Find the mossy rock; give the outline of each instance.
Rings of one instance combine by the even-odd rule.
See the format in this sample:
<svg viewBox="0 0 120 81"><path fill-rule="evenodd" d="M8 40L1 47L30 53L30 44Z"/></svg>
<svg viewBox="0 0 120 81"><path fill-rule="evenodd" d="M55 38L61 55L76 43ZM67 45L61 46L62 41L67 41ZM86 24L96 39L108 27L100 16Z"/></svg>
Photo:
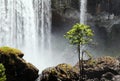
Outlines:
<svg viewBox="0 0 120 81"><path fill-rule="evenodd" d="M24 55L19 49L9 47L5 46L1 47L0 48L0 54L1 54L10 55L8 54L16 55L22 58Z"/></svg>
<svg viewBox="0 0 120 81"><path fill-rule="evenodd" d="M64 64L60 64L55 67L48 68L43 71L41 77L41 81L77 81L78 79L78 74L73 70L73 66L72 66L68 64L62 63Z"/></svg>
<svg viewBox="0 0 120 81"><path fill-rule="evenodd" d="M22 57L23 57L23 53L19 50L18 49L5 46L4 47L0 47L0 63L2 63L5 67L6 70L5 70L7 81L35 81L35 80L38 76L38 72L39 70L33 65L25 61Z"/></svg>

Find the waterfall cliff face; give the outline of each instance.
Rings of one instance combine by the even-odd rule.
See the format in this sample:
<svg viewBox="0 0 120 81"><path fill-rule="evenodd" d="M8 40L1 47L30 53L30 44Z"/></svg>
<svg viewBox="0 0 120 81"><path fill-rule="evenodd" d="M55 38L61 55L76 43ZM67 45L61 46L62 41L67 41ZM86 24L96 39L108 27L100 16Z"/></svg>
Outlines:
<svg viewBox="0 0 120 81"><path fill-rule="evenodd" d="M84 20L85 17L89 17L87 19L87 23L84 23L90 25L94 31L95 35L95 40L93 41L97 43L96 47L93 47L92 53L95 54L96 56L100 55L100 56L105 54L108 55L113 55L114 52L116 55L119 54L120 51L117 49L120 49L119 41L118 43L120 36L119 38L119 34L120 32L118 31L120 24L120 10L119 8L120 4L120 0L87 0L87 14L86 16L81 16L81 19L80 18L78 14L77 16L77 12L79 14L81 10L79 10L79 5L83 4L80 2L83 1L85 2L86 0L73 0L68 4L70 5L68 9L68 7L64 7L64 9L62 9L57 5L53 4L54 13L53 16L53 30L57 30L57 32L55 31L52 33L58 33L60 30L64 32L61 33L62 36L67 30L69 30L72 25L76 23L80 22L79 19L82 20ZM58 13L56 13L60 11L60 10L65 12L62 15ZM94 53L93 52L93 51L97 51ZM60 1L56 1L56 3L58 2ZM116 32L118 33L116 36ZM82 8L81 8L82 10L84 9ZM54 1L53 3L55 3ZM67 12L67 16L66 14ZM84 13L83 15L85 15ZM58 18L59 16L59 20ZM59 28L58 26L59 24Z"/></svg>
<svg viewBox="0 0 120 81"><path fill-rule="evenodd" d="M40 70L41 70L46 67L47 67L46 63L49 64L47 59L51 59L50 58L51 42L51 1L49 0L36 0L35 2L32 0L0 0L0 37L0 46L10 46L18 48L22 50L25 54L25 59L30 62L37 66ZM46 59L44 58L48 58ZM38 61L39 59L39 63ZM35 4L37 5L34 5Z"/></svg>

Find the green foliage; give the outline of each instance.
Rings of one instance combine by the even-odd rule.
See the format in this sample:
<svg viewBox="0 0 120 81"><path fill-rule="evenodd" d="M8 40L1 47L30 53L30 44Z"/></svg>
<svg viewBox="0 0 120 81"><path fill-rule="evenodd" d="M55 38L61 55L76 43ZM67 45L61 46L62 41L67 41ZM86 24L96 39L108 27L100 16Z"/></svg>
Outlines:
<svg viewBox="0 0 120 81"><path fill-rule="evenodd" d="M93 32L89 26L82 24L81 24L78 23L74 25L71 30L68 31L64 36L65 38L69 40L70 44L76 45L80 45L87 44L91 41L92 41Z"/></svg>
<svg viewBox="0 0 120 81"><path fill-rule="evenodd" d="M1 63L0 65L0 81L6 81L5 69L3 65Z"/></svg>
<svg viewBox="0 0 120 81"><path fill-rule="evenodd" d="M23 53L19 50L14 48L9 48L11 47L3 46L5 47L0 47L0 53L7 54L14 54L19 55L17 54L21 54Z"/></svg>
<svg viewBox="0 0 120 81"><path fill-rule="evenodd" d="M87 44L92 41L93 33L93 32L90 27L90 26L82 24L77 23L77 24L74 25L71 30L68 31L64 36L65 38L69 40L70 44L75 45L77 45L78 54L79 60L79 65L80 73L78 73L82 76L79 76L79 80L82 81L84 81L84 72L83 74L84 70L83 72L84 67L83 62L83 53L85 53L90 57L88 58L92 59L92 56L86 51L82 51L82 55L80 56L81 45L83 45Z"/></svg>
<svg viewBox="0 0 120 81"><path fill-rule="evenodd" d="M89 60L93 59L93 58L92 54L88 51L86 50L81 51L86 54L89 58Z"/></svg>

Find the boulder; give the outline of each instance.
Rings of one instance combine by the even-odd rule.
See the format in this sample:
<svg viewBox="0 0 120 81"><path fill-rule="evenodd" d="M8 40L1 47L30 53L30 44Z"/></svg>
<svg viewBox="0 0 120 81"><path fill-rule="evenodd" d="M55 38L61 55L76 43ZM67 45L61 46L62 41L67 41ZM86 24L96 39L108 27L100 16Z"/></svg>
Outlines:
<svg viewBox="0 0 120 81"><path fill-rule="evenodd" d="M14 48L6 47L0 47L0 63L1 63L5 66L6 70L6 73L7 81L35 81L35 80L38 76L38 69L33 65L29 63L27 63L22 57L25 55L19 50Z"/></svg>
<svg viewBox="0 0 120 81"><path fill-rule="evenodd" d="M55 67L48 68L43 71L40 78L40 81L77 81L78 79L78 74L77 74L75 69L72 69L74 68L70 65L66 64L60 64Z"/></svg>

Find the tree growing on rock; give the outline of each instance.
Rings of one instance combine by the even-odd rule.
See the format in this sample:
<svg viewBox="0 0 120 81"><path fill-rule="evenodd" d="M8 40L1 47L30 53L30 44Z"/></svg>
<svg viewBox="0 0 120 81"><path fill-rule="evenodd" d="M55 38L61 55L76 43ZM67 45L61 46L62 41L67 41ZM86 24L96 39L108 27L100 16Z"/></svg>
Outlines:
<svg viewBox="0 0 120 81"><path fill-rule="evenodd" d="M0 81L6 81L5 69L3 65L4 64L0 64Z"/></svg>
<svg viewBox="0 0 120 81"><path fill-rule="evenodd" d="M85 45L91 42L92 41L93 33L92 28L91 30L90 26L82 24L76 23L78 24L76 24L72 27L73 28L69 30L64 36L67 40L68 39L70 44L77 46L78 53L79 63L80 75L79 79L80 78L81 81L83 78L83 71L82 73L83 67L83 56L81 46Z"/></svg>

